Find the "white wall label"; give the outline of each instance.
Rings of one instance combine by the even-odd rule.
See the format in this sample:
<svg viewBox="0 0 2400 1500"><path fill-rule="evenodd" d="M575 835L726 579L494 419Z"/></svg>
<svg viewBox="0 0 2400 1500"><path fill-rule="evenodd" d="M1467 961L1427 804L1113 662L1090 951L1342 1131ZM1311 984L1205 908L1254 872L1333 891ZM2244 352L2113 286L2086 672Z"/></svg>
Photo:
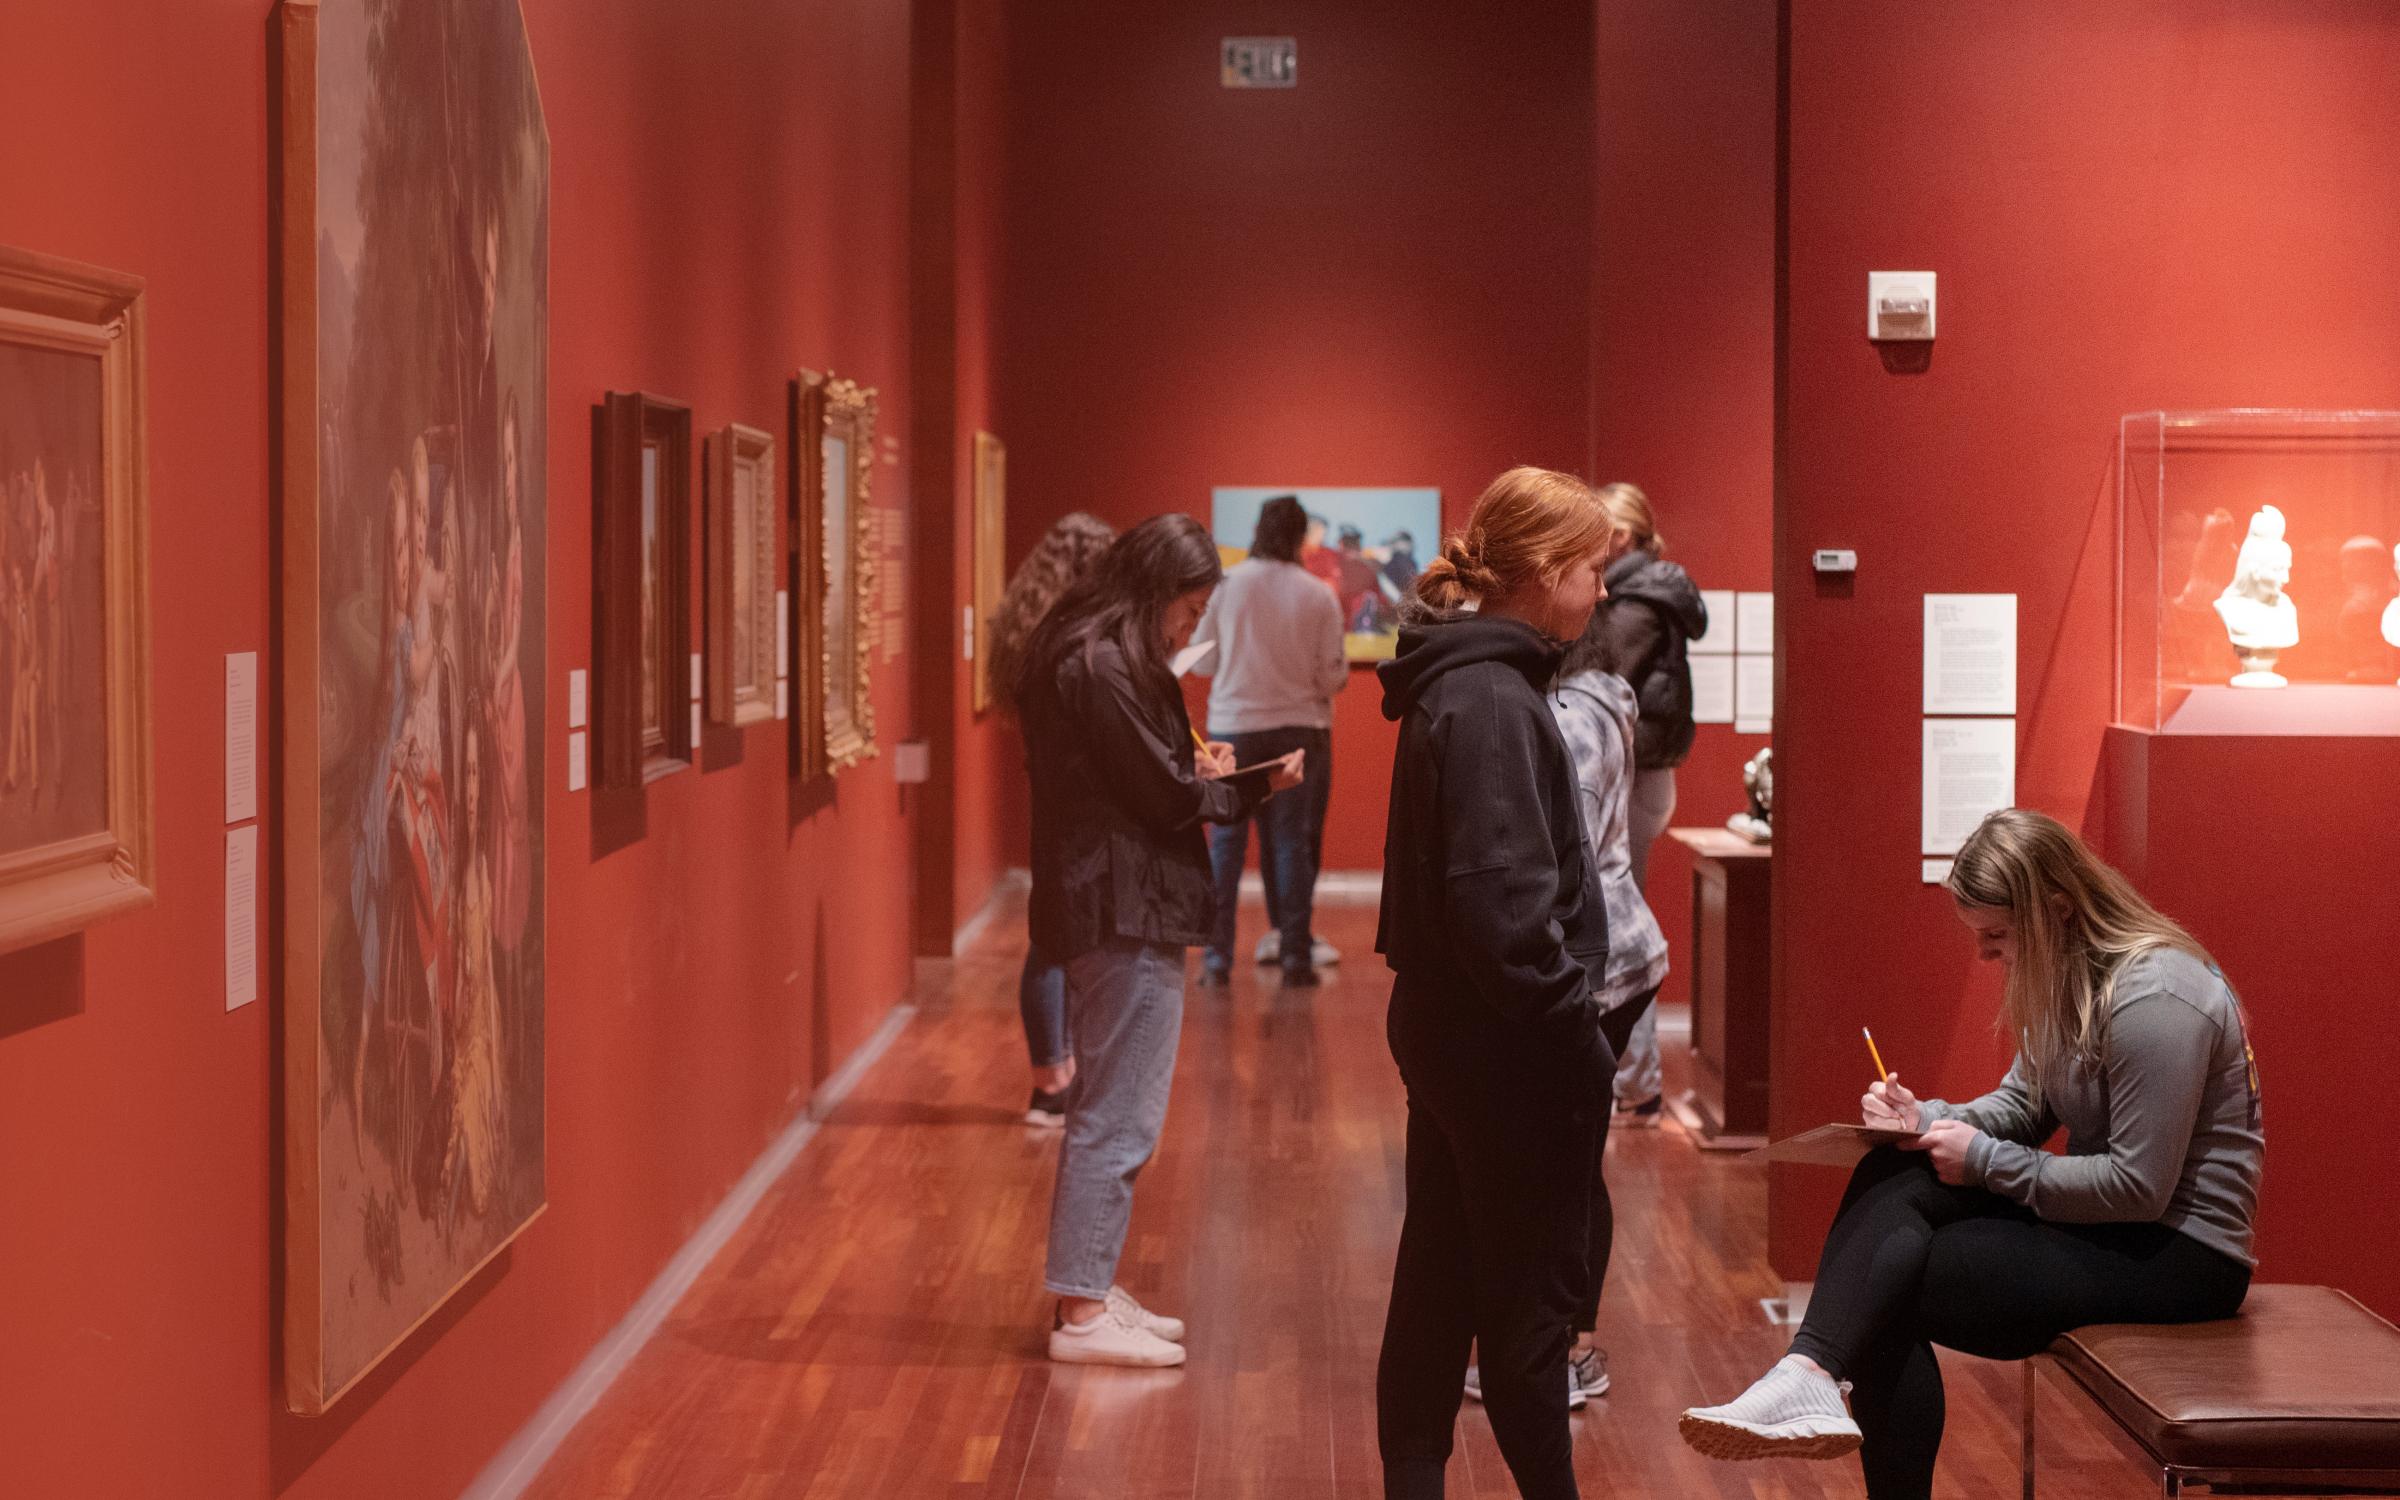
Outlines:
<svg viewBox="0 0 2400 1500"><path fill-rule="evenodd" d="M1928 714L2014 714L2017 708L2017 596L2013 594L1926 594L1924 602L1923 711Z"/></svg>
<svg viewBox="0 0 2400 1500"><path fill-rule="evenodd" d="M587 733L578 731L568 735L567 750L567 788L571 793L585 790L587 782Z"/></svg>
<svg viewBox="0 0 2400 1500"><path fill-rule="evenodd" d="M257 818L256 752L258 652L245 652L226 655L225 695L225 822L231 825Z"/></svg>
<svg viewBox="0 0 2400 1500"><path fill-rule="evenodd" d="M1771 731L1774 708L1774 658L1770 655L1744 655L1735 658L1734 720L1736 731L1743 733L1766 733Z"/></svg>
<svg viewBox="0 0 2400 1500"><path fill-rule="evenodd" d="M1735 718L1735 658L1730 655L1692 656L1688 661L1693 691L1692 716L1695 724L1731 724Z"/></svg>
<svg viewBox="0 0 2400 1500"><path fill-rule="evenodd" d="M1699 591L1707 618L1705 631L1690 641L1687 651L1694 656L1733 654L1738 595L1732 590L1703 590Z"/></svg>
<svg viewBox="0 0 2400 1500"><path fill-rule="evenodd" d="M257 906L258 826L254 823L226 831L225 858L225 1002L228 1012L257 1000Z"/></svg>
<svg viewBox="0 0 2400 1500"><path fill-rule="evenodd" d="M1741 653L1771 654L1775 646L1774 613L1774 594L1764 591L1741 591L1736 598L1736 628L1734 649Z"/></svg>
<svg viewBox="0 0 2400 1500"><path fill-rule="evenodd" d="M570 729L580 729L586 727L588 716L588 674L584 669L570 671L568 689L568 715L567 724Z"/></svg>
<svg viewBox="0 0 2400 1500"><path fill-rule="evenodd" d="M2015 724L2014 718L1926 718L1923 723L1921 856L1953 856L1987 814L2014 804Z"/></svg>

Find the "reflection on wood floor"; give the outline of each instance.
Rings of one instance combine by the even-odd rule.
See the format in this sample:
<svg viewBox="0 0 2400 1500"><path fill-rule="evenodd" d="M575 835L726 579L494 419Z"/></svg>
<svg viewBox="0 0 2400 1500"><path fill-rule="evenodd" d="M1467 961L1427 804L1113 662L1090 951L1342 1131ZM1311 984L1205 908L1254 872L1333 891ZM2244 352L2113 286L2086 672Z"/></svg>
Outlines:
<svg viewBox="0 0 2400 1500"><path fill-rule="evenodd" d="M1318 991L1279 991L1272 968L1238 973L1231 992L1191 990L1165 1142L1142 1180L1121 1281L1147 1302L1190 1320L1188 1368L1154 1373L1054 1366L1041 1357L1050 1301L1038 1286L1057 1136L1018 1124L1028 1085L1014 990L1023 947L1021 908L1012 906L923 992L916 1017L528 1493L543 1500L981 1497L1370 1499L1382 1493L1374 1440L1373 1370L1402 1203L1402 1096L1381 1034L1388 976L1372 952L1372 907L1323 905L1317 928L1349 957ZM1700 1153L1674 1127L1613 1137L1607 1165L1621 1226L1600 1324L1616 1388L1573 1419L1586 1496L1848 1497L1864 1493L1854 1463L1715 1464L1688 1452L1675 1435L1674 1416L1693 1401L1727 1399L1783 1350L1758 1301L1781 1290L1764 1261L1765 1182L1760 1167ZM1998 1500L2018 1495L2017 1369L1949 1356L1949 1432L1937 1494ZM2045 1495L2095 1500L2156 1494L2136 1453L2081 1404L2048 1384L2041 1417ZM1452 1495L1515 1495L1479 1407L1462 1410ZM1667 1036L1670 1091L1685 1067L1679 1037ZM1263 922L1253 901L1243 915L1245 951Z"/></svg>

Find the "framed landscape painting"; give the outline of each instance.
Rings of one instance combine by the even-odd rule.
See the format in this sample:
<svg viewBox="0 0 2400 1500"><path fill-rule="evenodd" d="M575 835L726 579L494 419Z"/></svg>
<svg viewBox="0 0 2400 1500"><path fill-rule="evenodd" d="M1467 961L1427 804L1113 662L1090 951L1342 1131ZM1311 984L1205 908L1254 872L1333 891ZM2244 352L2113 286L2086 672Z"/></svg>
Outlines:
<svg viewBox="0 0 2400 1500"><path fill-rule="evenodd" d="M1396 649L1399 605L1413 587L1421 562L1437 554L1441 540L1441 494L1435 488L1298 487L1244 486L1216 488L1212 494L1212 532L1227 567L1247 557L1260 508L1267 500L1281 496L1297 497L1308 513L1309 523L1299 563L1333 590L1343 612L1346 658L1354 662L1390 659Z"/></svg>
<svg viewBox="0 0 2400 1500"><path fill-rule="evenodd" d="M280 0L275 17L279 531L282 590L285 1123L284 1363L288 1403L302 1413L323 1412L521 1233L546 1204L544 856L548 141L517 0Z"/></svg>
<svg viewBox="0 0 2400 1500"><path fill-rule="evenodd" d="M0 953L55 938L152 902L154 889L148 713L143 283L137 278L10 249L0 249Z"/></svg>

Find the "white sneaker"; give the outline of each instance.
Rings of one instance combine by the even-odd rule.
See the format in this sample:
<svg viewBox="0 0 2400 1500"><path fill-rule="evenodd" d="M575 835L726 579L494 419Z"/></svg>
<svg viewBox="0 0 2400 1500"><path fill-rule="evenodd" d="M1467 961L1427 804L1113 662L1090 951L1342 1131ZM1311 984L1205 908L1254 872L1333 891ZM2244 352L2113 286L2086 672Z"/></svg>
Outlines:
<svg viewBox="0 0 2400 1500"><path fill-rule="evenodd" d="M1571 1357L1568 1374L1568 1406L1570 1411L1583 1409L1590 1398L1605 1396L1610 1388L1605 1351L1595 1348ZM1484 1400L1478 1364L1470 1364L1465 1375L1464 1390L1467 1397L1479 1402Z"/></svg>
<svg viewBox="0 0 2400 1500"><path fill-rule="evenodd" d="M1720 1406L1686 1409L1679 1421L1679 1431L1687 1444L1705 1456L1725 1460L1771 1458L1833 1459L1857 1450L1861 1443L1861 1431L1848 1413L1840 1390L1828 1375L1787 1355L1734 1401Z"/></svg>
<svg viewBox="0 0 2400 1500"><path fill-rule="evenodd" d="M1110 1305L1089 1322L1073 1325L1055 1317L1048 1344L1048 1357L1054 1362L1152 1368L1181 1366L1187 1358L1183 1347L1155 1335Z"/></svg>
<svg viewBox="0 0 2400 1500"><path fill-rule="evenodd" d="M1269 928L1254 948L1254 962L1258 964L1279 963L1281 954L1279 931ZM1341 950L1319 937L1312 937L1311 960L1314 967L1327 967L1338 966L1342 959Z"/></svg>
<svg viewBox="0 0 2400 1500"><path fill-rule="evenodd" d="M1159 1338L1176 1343L1183 1342L1187 1330L1183 1320L1155 1313L1145 1308L1120 1286L1112 1286L1106 1299L1108 1307Z"/></svg>

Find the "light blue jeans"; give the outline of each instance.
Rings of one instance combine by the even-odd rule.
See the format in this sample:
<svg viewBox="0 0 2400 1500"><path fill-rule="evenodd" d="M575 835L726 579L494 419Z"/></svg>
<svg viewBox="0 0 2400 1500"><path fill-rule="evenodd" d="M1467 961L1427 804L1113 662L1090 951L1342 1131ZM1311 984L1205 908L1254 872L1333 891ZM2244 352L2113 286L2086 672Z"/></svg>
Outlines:
<svg viewBox="0 0 2400 1500"><path fill-rule="evenodd" d="M1675 773L1672 768L1637 770L1630 790L1628 839L1632 874L1637 887L1644 884L1649 852L1671 820L1676 801ZM1654 1003L1644 1010L1620 1056L1614 1083L1614 1096L1619 1105L1634 1106L1662 1095L1662 1063L1656 1036L1657 1007Z"/></svg>
<svg viewBox="0 0 2400 1500"><path fill-rule="evenodd" d="M1155 1150L1165 1118L1180 1034L1185 982L1185 949L1122 939L1066 962L1067 1016L1079 1069L1070 1087L1052 1211L1044 1286L1058 1296L1102 1299L1114 1283L1129 1224L1135 1178Z"/></svg>

